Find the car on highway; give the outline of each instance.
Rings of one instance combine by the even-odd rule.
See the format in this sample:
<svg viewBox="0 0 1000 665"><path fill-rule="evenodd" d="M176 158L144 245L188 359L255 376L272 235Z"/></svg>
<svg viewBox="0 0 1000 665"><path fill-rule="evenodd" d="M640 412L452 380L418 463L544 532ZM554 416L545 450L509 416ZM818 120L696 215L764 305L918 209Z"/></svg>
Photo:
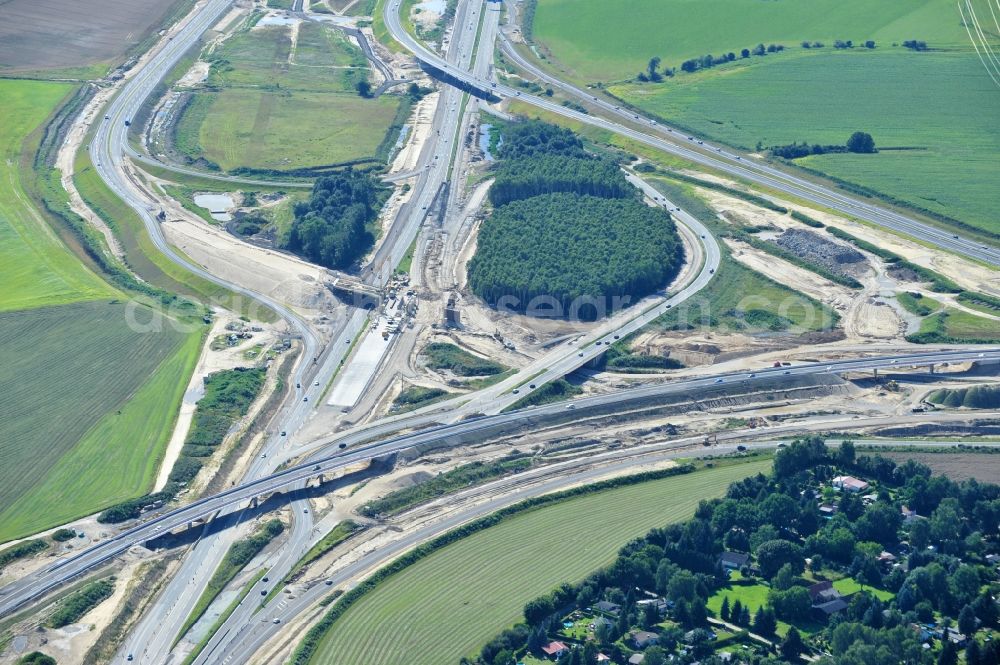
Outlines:
<svg viewBox="0 0 1000 665"><path fill-rule="evenodd" d="M280 624L280 619L276 617L273 620L273 624Z"/></svg>
<svg viewBox="0 0 1000 665"><path fill-rule="evenodd" d="M720 384L724 382L724 381L722 378L718 378L714 380L715 385L716 384Z"/></svg>
<svg viewBox="0 0 1000 665"><path fill-rule="evenodd" d="M303 402L308 402L308 397L306 396L304 397L303 398Z"/></svg>
<svg viewBox="0 0 1000 665"><path fill-rule="evenodd" d="M283 430L280 434L283 436L283 437L287 435L287 432Z"/></svg>
<svg viewBox="0 0 1000 665"><path fill-rule="evenodd" d="M536 387L536 385L534 384L529 384L529 389L535 389Z"/></svg>
<svg viewBox="0 0 1000 665"><path fill-rule="evenodd" d="M579 357L583 357L584 355L584 353L583 352L579 352L578 355Z"/></svg>
<svg viewBox="0 0 1000 665"><path fill-rule="evenodd" d="M783 375L789 375L791 374L790 370L785 370L783 373Z"/></svg>

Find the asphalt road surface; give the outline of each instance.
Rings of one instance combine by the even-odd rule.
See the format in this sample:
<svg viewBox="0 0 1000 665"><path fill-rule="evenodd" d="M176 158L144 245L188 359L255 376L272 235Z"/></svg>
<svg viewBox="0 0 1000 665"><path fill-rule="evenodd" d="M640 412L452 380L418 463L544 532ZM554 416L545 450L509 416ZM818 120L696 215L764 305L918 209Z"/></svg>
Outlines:
<svg viewBox="0 0 1000 665"><path fill-rule="evenodd" d="M246 504L252 499L285 490L321 473L330 474L362 461L398 452L417 445L444 442L462 443L480 440L525 424L540 424L554 417L565 416L565 410L575 410L575 415L583 417L590 411L606 411L610 408L625 408L631 403L662 395L685 394L714 389L728 383L737 383L749 386L817 374L835 374L959 362L1000 360L1000 348L977 349L905 354L835 361L827 363L808 363L792 366L701 377L650 386L467 420L344 450L317 460L280 471L265 477L246 481L240 485L152 518L75 554L62 558L0 590L0 616L5 616L34 599L122 553L130 547L147 542L166 532L186 526L190 521L210 517L219 510Z"/></svg>
<svg viewBox="0 0 1000 665"><path fill-rule="evenodd" d="M1000 265L1000 250L916 220L896 212L846 195L813 182L716 146L701 143L677 130L644 118L587 94L560 80L544 74L518 55L512 47L504 51L518 64L563 92L579 98L621 118L642 126L640 130L565 107L560 104L499 83L495 83L448 63L419 43L401 27L399 14L400 0L392 0L385 5L384 15L386 25L393 37L424 63L487 95L515 98L556 114L619 134L702 165L809 201L916 238L960 255L995 266Z"/></svg>

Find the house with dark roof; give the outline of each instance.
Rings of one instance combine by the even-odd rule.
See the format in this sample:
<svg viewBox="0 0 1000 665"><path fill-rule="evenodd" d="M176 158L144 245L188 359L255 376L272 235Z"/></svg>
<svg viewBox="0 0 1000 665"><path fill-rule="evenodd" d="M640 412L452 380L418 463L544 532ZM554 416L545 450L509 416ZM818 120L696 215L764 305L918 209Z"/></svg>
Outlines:
<svg viewBox="0 0 1000 665"><path fill-rule="evenodd" d="M807 589L813 605L829 601L841 597L840 592L835 589L831 581L822 581L812 585Z"/></svg>
<svg viewBox="0 0 1000 665"><path fill-rule="evenodd" d="M744 553L727 551L719 555L718 564L726 571L739 570L750 562L750 555Z"/></svg>
<svg viewBox="0 0 1000 665"><path fill-rule="evenodd" d="M813 605L813 610L827 617L842 611L848 607L848 604L843 597L838 597L831 600Z"/></svg>
<svg viewBox="0 0 1000 665"><path fill-rule="evenodd" d="M847 608L848 604L840 592L834 588L832 582L828 581L824 581L812 585L808 587L808 591L812 604L813 609L817 612L825 616L829 616Z"/></svg>
<svg viewBox="0 0 1000 665"><path fill-rule="evenodd" d="M631 634L631 640L636 648L641 649L657 644L659 640L659 634L649 631L637 631Z"/></svg>
<svg viewBox="0 0 1000 665"><path fill-rule="evenodd" d="M619 605L608 601L599 601L592 607L597 611L613 616L617 616L621 609Z"/></svg>

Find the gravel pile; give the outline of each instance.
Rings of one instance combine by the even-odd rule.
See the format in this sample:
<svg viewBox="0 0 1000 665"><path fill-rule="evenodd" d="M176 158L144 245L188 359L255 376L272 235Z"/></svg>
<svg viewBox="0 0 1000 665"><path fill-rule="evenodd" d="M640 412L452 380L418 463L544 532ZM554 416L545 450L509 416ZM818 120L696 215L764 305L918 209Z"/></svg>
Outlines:
<svg viewBox="0 0 1000 665"><path fill-rule="evenodd" d="M811 231L796 229L788 229L773 241L783 249L796 255L803 259L822 265L832 271L842 274L853 274L865 266L865 259L863 255L852 247L835 242L821 236Z"/></svg>

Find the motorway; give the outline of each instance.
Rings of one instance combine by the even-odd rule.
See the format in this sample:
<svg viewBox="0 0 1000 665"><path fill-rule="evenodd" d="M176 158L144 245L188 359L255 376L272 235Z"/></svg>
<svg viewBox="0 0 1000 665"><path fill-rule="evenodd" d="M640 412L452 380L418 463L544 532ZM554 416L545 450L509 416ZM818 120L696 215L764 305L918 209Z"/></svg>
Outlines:
<svg viewBox="0 0 1000 665"><path fill-rule="evenodd" d="M169 531L182 528L194 520L208 518L224 508L248 504L253 499L289 489L321 474L333 476L351 466L420 445L456 444L484 439L531 425L568 418L583 418L590 412L601 413L660 396L686 394L719 388L734 382L752 387L791 377L858 372L948 363L1000 361L1000 348L984 348L864 358L764 369L751 373L734 373L693 378L467 420L458 423L433 427L387 440L344 450L264 477L250 480L218 494L206 497L148 520L77 553L64 557L0 590L0 616L5 616L33 600L137 545L141 545Z"/></svg>
<svg viewBox="0 0 1000 665"><path fill-rule="evenodd" d="M1000 349L902 355L760 371L755 375L728 375L694 379L434 427L417 433L338 452L271 475L280 460L297 454L281 438L272 438L241 485L154 518L93 547L66 558L0 590L0 617L135 546L197 519L238 510L253 498L295 488L320 473L332 473L366 460L417 445L480 439L508 429L566 416L565 409L574 408L577 416L657 395L712 388L719 382L781 380L781 376L868 370L883 367L1000 359ZM108 109L109 120L102 122L91 148L96 167L110 187L140 214L157 247L172 260L200 276L267 305L284 317L303 338L304 358L323 356L319 366L300 363L294 376L303 387L279 417L287 430L295 431L311 413L312 406L300 398L317 397L320 389L313 389L312 374L331 373L347 351L341 340L350 340L365 323L364 312L357 309L346 318L332 347L317 353L318 341L303 321L280 303L219 279L180 256L168 246L153 213L158 204L142 195L128 178L124 160L127 148L125 120L130 119L177 59L229 5L225 0L208 0L203 9L130 80ZM445 87L433 123L436 140L427 142L434 155L426 154L412 199L404 206L362 277L368 284L383 286L414 238L439 187L448 177L457 129L462 126L461 91ZM200 541L160 603L172 608L170 621L164 623L161 613L152 613L130 640L126 652L155 644L152 654L165 655L176 633L177 621L185 618L200 589L195 580L203 581L217 565L237 529ZM708 242L700 274L678 294L593 342L548 356L537 384L563 375L600 354L619 335L627 334L705 285L718 261L718 245ZM483 413L496 413L518 398L505 385L481 396L469 410L481 407ZM277 562L276 569L290 567L311 532L308 520L295 521L288 553ZM470 43L465 49L460 38L442 61L455 70L467 71L474 53ZM712 238L694 219L674 210L675 217L703 237ZM471 15L460 13L455 25L478 24L478 9ZM655 200L672 210L676 206L637 182ZM249 613L239 612L235 622L247 626ZM485 80L481 60L477 60L476 80ZM459 8L480 7L482 3L461 3ZM512 96L525 97L513 89L501 88ZM555 106L564 116L567 109Z"/></svg>
<svg viewBox="0 0 1000 665"><path fill-rule="evenodd" d="M673 128L644 118L584 92L539 70L509 47L503 51L519 65L561 91L631 123L642 125L641 130L568 108L548 99L529 94L504 84L494 83L473 73L453 66L418 42L401 26L399 15L400 0L394 0L386 4L384 13L385 23L392 37L425 64L486 95L518 99L547 111L630 138L649 146L678 156L695 163L808 201L915 238L962 256L994 266L1000 266L1000 250L957 235L890 210L855 198L717 146L701 143Z"/></svg>
<svg viewBox="0 0 1000 665"><path fill-rule="evenodd" d="M436 195L451 171L452 154L459 154L454 148L461 140L463 93L450 87L443 91L431 124L432 132L419 161L424 167L419 173L414 187L415 195L401 207L385 239L379 246L362 275L367 283L378 286L384 285L420 230ZM194 665L215 662L230 662L231 650L227 647L235 640L241 640L247 631L253 632L257 626L258 606L252 598L240 605L213 634L205 648L194 661ZM277 561L269 565L266 576L273 580L283 579L306 550L325 535L304 526L289 536ZM459 66L469 67L473 58L476 30L457 30L448 46L446 57ZM480 3L463 3L457 10L455 25L479 26L481 7ZM358 308L352 315L348 327L360 333L367 322L367 312ZM307 512L309 502L302 500L299 505L293 505L292 513L297 521ZM372 330L364 334L378 334ZM346 371L340 380L346 380Z"/></svg>
<svg viewBox="0 0 1000 665"><path fill-rule="evenodd" d="M221 663L248 663L291 622L333 590L353 583L390 562L412 548L462 525L524 500L606 478L610 475L626 472L639 466L647 466L705 451L713 455L735 453L739 444L752 451L772 450L790 440L785 437L802 435L817 431L850 430L862 427L887 426L913 422L912 415L857 419L849 418L821 422L817 425L803 424L767 428L726 431L718 434L718 443L706 450L702 444L703 436L689 437L555 463L508 478L495 481L450 495L438 502L459 507L442 518L429 521L381 546L365 552L363 556L329 575L306 584L307 588L296 595L275 598L258 613L259 619L230 639L231 645ZM854 444L875 447L897 446L897 441L863 440ZM928 446L938 448L957 448L959 443L931 442ZM250 593L244 603L257 607L254 595ZM766 439L762 443L751 439Z"/></svg>

